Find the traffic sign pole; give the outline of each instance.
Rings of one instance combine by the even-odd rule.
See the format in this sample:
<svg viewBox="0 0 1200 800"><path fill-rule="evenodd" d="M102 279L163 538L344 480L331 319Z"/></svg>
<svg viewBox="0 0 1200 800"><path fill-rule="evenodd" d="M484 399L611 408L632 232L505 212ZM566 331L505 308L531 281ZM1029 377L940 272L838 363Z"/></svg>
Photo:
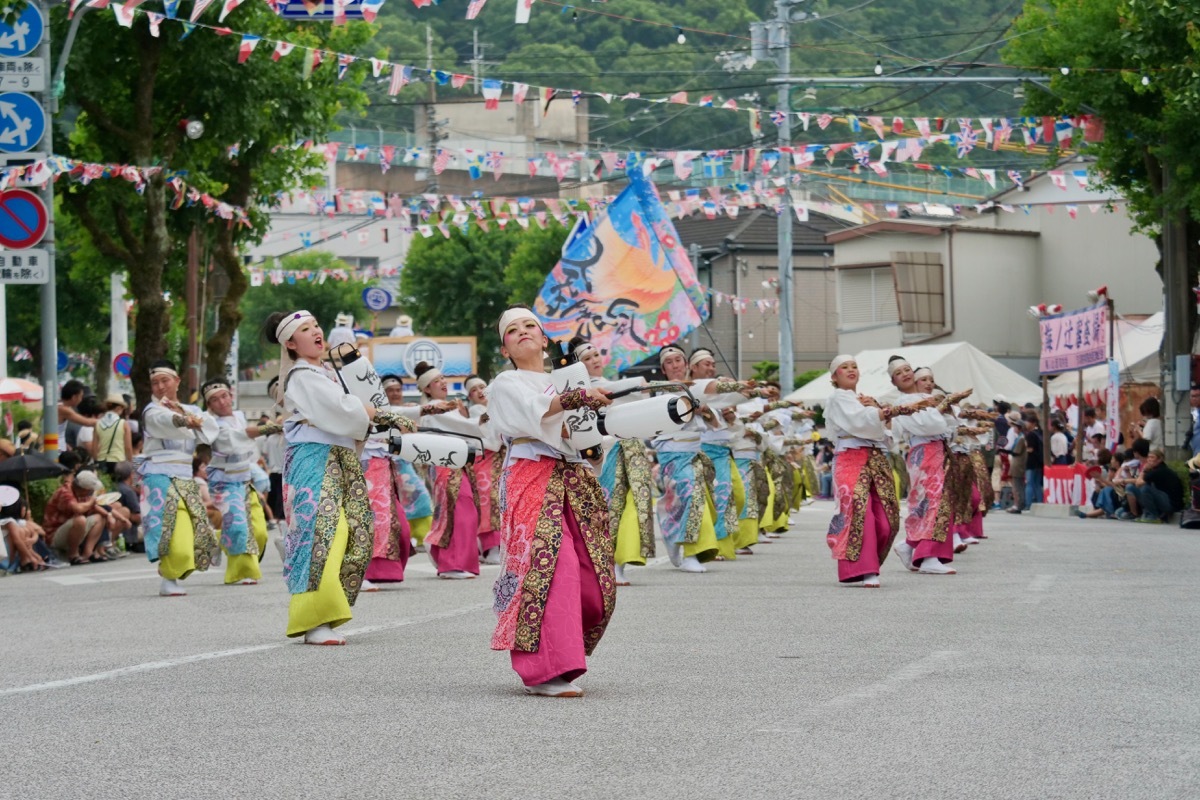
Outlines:
<svg viewBox="0 0 1200 800"><path fill-rule="evenodd" d="M46 205L47 223L46 233L41 246L47 251L47 266L48 278L41 288L40 298L41 312L41 367L43 391L43 449L50 458L56 458L59 445L57 438L58 425L57 406L59 391L57 376L57 355L58 349L57 328L55 236L54 217L54 181L47 181L41 189L42 198ZM51 63L50 35L48 28L44 31L36 53L47 64ZM53 120L48 114L42 147L46 153L53 153ZM44 18L49 18L50 10L49 0L41 0L40 6ZM43 95L43 104L47 105L53 89Z"/></svg>

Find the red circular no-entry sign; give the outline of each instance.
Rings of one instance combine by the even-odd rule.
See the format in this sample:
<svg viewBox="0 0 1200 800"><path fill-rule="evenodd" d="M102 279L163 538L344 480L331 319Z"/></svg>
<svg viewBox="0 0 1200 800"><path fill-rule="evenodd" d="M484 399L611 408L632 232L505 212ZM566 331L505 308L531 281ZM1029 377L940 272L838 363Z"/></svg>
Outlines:
<svg viewBox="0 0 1200 800"><path fill-rule="evenodd" d="M0 192L0 247L17 250L30 248L39 243L46 233L48 222L46 206L37 194L24 189L13 189Z"/></svg>

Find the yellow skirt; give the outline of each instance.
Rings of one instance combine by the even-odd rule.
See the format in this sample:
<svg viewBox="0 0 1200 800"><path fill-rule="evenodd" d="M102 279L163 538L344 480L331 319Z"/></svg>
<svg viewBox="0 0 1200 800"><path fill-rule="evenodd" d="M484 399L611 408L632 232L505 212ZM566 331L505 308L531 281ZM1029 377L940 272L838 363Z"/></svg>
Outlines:
<svg viewBox="0 0 1200 800"><path fill-rule="evenodd" d="M805 495L805 485L802 473L802 468L797 467L792 470L793 479L792 510L799 510L802 501Z"/></svg>
<svg viewBox="0 0 1200 800"><path fill-rule="evenodd" d="M739 515L737 531L729 538L734 538L734 547L738 549L749 547L756 543L758 539L758 521L754 517L742 518L741 515L744 511L747 501L744 483L739 470L734 464L733 475L733 501L738 509Z"/></svg>
<svg viewBox="0 0 1200 800"><path fill-rule="evenodd" d="M350 620L352 616L349 604L339 578L341 568L348 542L349 530L344 511L340 511L337 528L316 590L292 595L290 600L287 636L292 637L300 636L321 625L336 627Z"/></svg>
<svg viewBox="0 0 1200 800"><path fill-rule="evenodd" d="M624 507L621 516L616 537L614 558L616 563L621 565L630 564L641 566L645 565L645 559L642 554L641 547L641 534L637 511L633 496L632 490L627 490Z"/></svg>
<svg viewBox="0 0 1200 800"><path fill-rule="evenodd" d="M433 517L431 516L409 519L411 534L418 546L423 546L425 538L431 530Z"/></svg>
<svg viewBox="0 0 1200 800"><path fill-rule="evenodd" d="M708 489L704 486L705 499L699 537L696 542L683 544L683 555L688 556L695 556L700 562L710 561L718 555L718 541L716 537L714 521L716 513L714 501Z"/></svg>
<svg viewBox="0 0 1200 800"><path fill-rule="evenodd" d="M170 541L168 553L159 560L159 574L164 578L170 580L183 580L195 571L194 534L194 527L190 516L181 498L178 505L173 533Z"/></svg>
<svg viewBox="0 0 1200 800"><path fill-rule="evenodd" d="M264 554L267 541L267 529L265 515L256 491L251 490L248 494L247 505L247 513L250 531L258 546L258 554L230 554L226 551L227 566L224 577L224 584L235 584L242 580L260 580L262 576L259 564Z"/></svg>

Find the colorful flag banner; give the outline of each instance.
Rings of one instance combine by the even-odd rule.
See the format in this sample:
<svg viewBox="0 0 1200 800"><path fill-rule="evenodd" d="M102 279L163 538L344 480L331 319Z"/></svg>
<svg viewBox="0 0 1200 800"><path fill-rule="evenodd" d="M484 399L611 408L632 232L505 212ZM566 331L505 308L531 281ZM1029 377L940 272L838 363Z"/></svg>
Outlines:
<svg viewBox="0 0 1200 800"><path fill-rule="evenodd" d="M629 184L583 233L567 242L562 258L548 276L534 307L548 336L563 342L576 334L585 336L607 356L606 372L616 373L686 335L708 317L707 301L689 259L652 183L642 177L641 170L632 165Z"/></svg>

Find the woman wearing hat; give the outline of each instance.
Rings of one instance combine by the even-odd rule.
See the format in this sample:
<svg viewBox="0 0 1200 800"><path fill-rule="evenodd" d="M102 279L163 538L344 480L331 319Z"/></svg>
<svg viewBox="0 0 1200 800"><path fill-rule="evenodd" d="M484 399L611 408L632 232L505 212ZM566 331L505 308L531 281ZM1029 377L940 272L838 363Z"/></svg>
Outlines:
<svg viewBox="0 0 1200 800"><path fill-rule="evenodd" d="M512 307L500 318L501 352L516 368L498 374L489 388L489 416L498 433L510 441L506 461L502 531L504 562L494 588L494 606L499 618L491 643L493 649L510 651L512 665L530 694L559 697L580 697L583 691L572 682L587 672L586 660L602 637L614 610L616 595L613 572L613 551L606 500L593 472L564 437L565 411L585 407L597 409L611 402L603 388L574 389L557 394L544 367L544 352L549 343L535 315L526 307Z"/></svg>
<svg viewBox="0 0 1200 800"><path fill-rule="evenodd" d="M605 451L598 478L606 496L609 515L609 533L614 545L614 577L617 586L631 585L625 570L628 565L644 566L647 560L655 556L655 546L652 467L641 440L605 438ZM571 352L587 369L592 386L611 390L615 384L603 376L604 357L596 346L578 335L570 343Z"/></svg>
<svg viewBox="0 0 1200 800"><path fill-rule="evenodd" d="M234 400L231 385L223 378L213 378L201 386L201 394L206 408L216 420L219 431L212 445L212 457L207 467L209 490L221 518L220 545L227 557L224 584L254 585L262 578L259 564L264 554L267 541L267 526L266 517L257 492L253 486L251 468L258 458L256 438L279 432L283 428L275 423L248 424L244 413L233 409Z"/></svg>
<svg viewBox="0 0 1200 800"><path fill-rule="evenodd" d="M112 393L105 399L105 413L100 417L91 433L91 451L100 471L111 474L116 464L130 460L133 452L131 428L126 419L127 407L124 397L118 393Z"/></svg>
<svg viewBox="0 0 1200 800"><path fill-rule="evenodd" d="M142 413L142 427L144 433L142 475L142 512L144 540L149 561L158 563L161 577L160 596L182 596L188 593L178 584L195 570L206 571L211 564L211 552L217 548L216 535L209 521L199 489L193 478L193 454L197 444L212 444L220 430L215 419L195 406L180 403L178 399L179 376L172 361L159 360L150 367L150 380L153 397Z"/></svg>
<svg viewBox="0 0 1200 800"><path fill-rule="evenodd" d="M688 359L689 377L702 392L712 385L714 392L705 395L704 401L707 411L704 415L704 427L700 435L702 453L710 462L713 476L712 497L714 505L714 528L718 543L718 560L734 560L738 554L752 555L751 546L757 542L757 530L751 538L748 528L739 528L739 519L745 504L745 486L740 472L733 463L731 445L735 432L732 426L736 421L735 407L746 400L747 385L728 380L722 381L731 391L716 393L717 370L712 351L705 348L696 348Z"/></svg>
<svg viewBox="0 0 1200 800"><path fill-rule="evenodd" d="M399 415L370 406L347 392L324 365L325 341L320 326L308 311L271 314L266 323L267 340L281 347L280 373L285 410L292 415L283 423L288 444L284 483L288 527L284 576L291 596L287 634L314 645L343 645L346 639L334 629L349 620L372 553L374 519L358 454L373 425L414 431L415 425Z"/></svg>
<svg viewBox="0 0 1200 800"><path fill-rule="evenodd" d="M478 422L484 450L483 455L471 467L475 475L475 487L478 492L480 520L479 529L479 547L483 564L500 564L500 520L501 514L500 491L505 450L503 443L488 423L487 410L487 382L477 375L469 375L464 384L468 401L467 414L469 418Z"/></svg>
<svg viewBox="0 0 1200 800"><path fill-rule="evenodd" d="M393 454L391 458L395 467L395 483L397 494L407 522L412 545L416 548L423 548L425 539L432 526L433 514L433 506L429 490L423 477L411 462ZM406 403L403 394L403 384L400 378L394 375L386 375L380 381L386 394L392 411L402 413L413 406Z"/></svg>
<svg viewBox="0 0 1200 800"><path fill-rule="evenodd" d="M948 566L953 560L952 509L948 498L944 496L944 486L948 445L952 430L941 412L935 408L928 408L908 416L898 417L892 421L892 432L897 441L908 441L906 465L910 480L904 538L896 542L895 552L907 569L925 574L954 574L955 570ZM933 396L924 394L917 388L915 372L907 360L894 355L888 362L888 372L894 386L909 399L923 399Z"/></svg>
<svg viewBox="0 0 1200 800"><path fill-rule="evenodd" d="M432 528L424 540L440 578L458 580L478 577L480 558L479 551L480 505L475 470L469 465L462 469L435 465L433 490L435 511ZM422 409L422 427L481 438L481 432L478 419L471 419L458 412L459 404L448 402L448 383L440 370L422 360L414 368L419 390L428 402Z"/></svg>
<svg viewBox="0 0 1200 800"><path fill-rule="evenodd" d="M899 529L899 510L893 473L887 457L888 441L886 422L931 406L933 401L923 400L908 406L887 406L856 392L860 373L854 356L838 355L829 366L834 390L825 407L825 418L830 437L835 442L834 493L839 508L830 524L827 542L838 565L838 581L877 589L880 585L879 573Z"/></svg>

